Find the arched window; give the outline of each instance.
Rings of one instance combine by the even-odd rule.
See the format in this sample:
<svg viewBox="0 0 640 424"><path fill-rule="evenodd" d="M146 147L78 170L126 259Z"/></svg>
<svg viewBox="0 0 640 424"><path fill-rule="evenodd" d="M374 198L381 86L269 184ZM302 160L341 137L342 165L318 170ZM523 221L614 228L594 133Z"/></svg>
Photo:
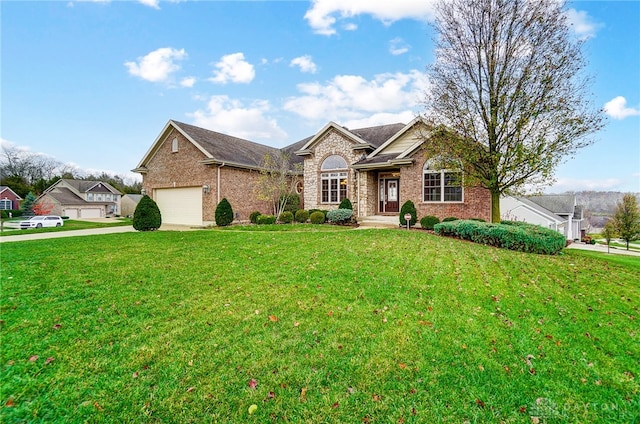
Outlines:
<svg viewBox="0 0 640 424"><path fill-rule="evenodd" d="M321 203L339 203L343 199L347 197L347 163L345 159L338 155L331 155L324 160L321 166Z"/></svg>
<svg viewBox="0 0 640 424"><path fill-rule="evenodd" d="M423 202L463 202L463 188L462 181L463 173L458 169L441 169L435 165L437 161L431 160L425 163L423 169L423 185L424 189L423 194Z"/></svg>

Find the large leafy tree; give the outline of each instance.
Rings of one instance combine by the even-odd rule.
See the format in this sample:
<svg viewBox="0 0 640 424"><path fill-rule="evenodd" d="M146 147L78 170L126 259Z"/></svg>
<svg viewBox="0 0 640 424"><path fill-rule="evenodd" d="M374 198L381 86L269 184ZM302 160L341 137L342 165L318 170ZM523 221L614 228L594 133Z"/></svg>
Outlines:
<svg viewBox="0 0 640 424"><path fill-rule="evenodd" d="M612 219L614 228L618 234L626 243L627 250L629 250L629 242L640 238L640 209L638 205L637 198L632 194L625 194L622 200L618 204Z"/></svg>
<svg viewBox="0 0 640 424"><path fill-rule="evenodd" d="M500 220L499 198L503 193L520 191L526 186L542 187L553 182L553 173L558 164L592 141L587 137L603 126L603 113L591 106L588 95L589 79L582 71L585 66L581 41L572 36L561 0L441 0L437 6L434 26L437 37L435 62L428 71L431 84L426 101L426 116L435 128L429 135L431 153L462 161L465 173L465 184L486 187L492 194L492 221Z"/></svg>

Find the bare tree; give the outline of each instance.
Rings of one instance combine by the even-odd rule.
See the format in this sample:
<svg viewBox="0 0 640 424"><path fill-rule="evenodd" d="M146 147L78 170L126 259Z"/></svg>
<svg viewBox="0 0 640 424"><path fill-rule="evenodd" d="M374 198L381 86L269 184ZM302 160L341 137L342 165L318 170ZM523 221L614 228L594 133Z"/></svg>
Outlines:
<svg viewBox="0 0 640 424"><path fill-rule="evenodd" d="M295 194L295 189L296 185L299 180L301 172L300 165L292 166L289 154L284 152L280 152L272 155L268 154L264 156L257 189L257 195L259 199L271 203L274 215L278 218L285 209L289 195Z"/></svg>
<svg viewBox="0 0 640 424"><path fill-rule="evenodd" d="M431 87L426 100L426 117L435 128L428 136L431 153L461 160L465 173L464 184L485 187L491 192L493 222L500 219L499 199L503 193L520 191L527 185L542 187L553 182L553 173L558 164L592 141L586 137L603 126L603 111L593 109L588 99L589 78L582 75L585 62L581 49L583 41L572 38L561 0L441 0L438 4L434 26L437 35L435 63L429 69Z"/></svg>

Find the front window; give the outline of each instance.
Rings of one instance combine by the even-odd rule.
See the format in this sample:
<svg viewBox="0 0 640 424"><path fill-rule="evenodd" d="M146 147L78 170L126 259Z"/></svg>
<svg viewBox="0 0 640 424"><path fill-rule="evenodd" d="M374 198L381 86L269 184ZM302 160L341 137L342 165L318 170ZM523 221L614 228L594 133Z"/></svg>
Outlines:
<svg viewBox="0 0 640 424"><path fill-rule="evenodd" d="M88 195L87 200L89 201L93 201L94 199L94 194L92 193L88 193Z"/></svg>
<svg viewBox="0 0 640 424"><path fill-rule="evenodd" d="M428 161L424 167L423 171L424 179L424 185L423 202L463 202L462 172L457 170L451 170L447 169L441 170L432 169Z"/></svg>
<svg viewBox="0 0 640 424"><path fill-rule="evenodd" d="M9 199L1 199L0 202L0 210L11 210L12 208L12 201Z"/></svg>
<svg viewBox="0 0 640 424"><path fill-rule="evenodd" d="M331 155L324 160L321 166L321 203L339 203L345 198L347 198L347 164L344 158L338 155Z"/></svg>

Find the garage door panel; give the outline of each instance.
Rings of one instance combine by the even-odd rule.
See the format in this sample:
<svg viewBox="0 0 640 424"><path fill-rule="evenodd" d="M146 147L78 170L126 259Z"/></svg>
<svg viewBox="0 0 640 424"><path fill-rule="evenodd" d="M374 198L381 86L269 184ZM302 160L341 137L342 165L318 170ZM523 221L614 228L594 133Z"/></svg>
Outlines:
<svg viewBox="0 0 640 424"><path fill-rule="evenodd" d="M63 215L70 217L68 218L70 219L74 219L78 218L78 210L76 209L67 209L63 210Z"/></svg>
<svg viewBox="0 0 640 424"><path fill-rule="evenodd" d="M188 225L202 225L202 189L199 185L198 187L159 189L155 189L154 194L155 200L160 210L162 218L162 222L167 224Z"/></svg>
<svg viewBox="0 0 640 424"><path fill-rule="evenodd" d="M80 210L80 217L83 218L90 218L88 219L95 218L100 218L101 216L101 209L97 208L84 208Z"/></svg>

